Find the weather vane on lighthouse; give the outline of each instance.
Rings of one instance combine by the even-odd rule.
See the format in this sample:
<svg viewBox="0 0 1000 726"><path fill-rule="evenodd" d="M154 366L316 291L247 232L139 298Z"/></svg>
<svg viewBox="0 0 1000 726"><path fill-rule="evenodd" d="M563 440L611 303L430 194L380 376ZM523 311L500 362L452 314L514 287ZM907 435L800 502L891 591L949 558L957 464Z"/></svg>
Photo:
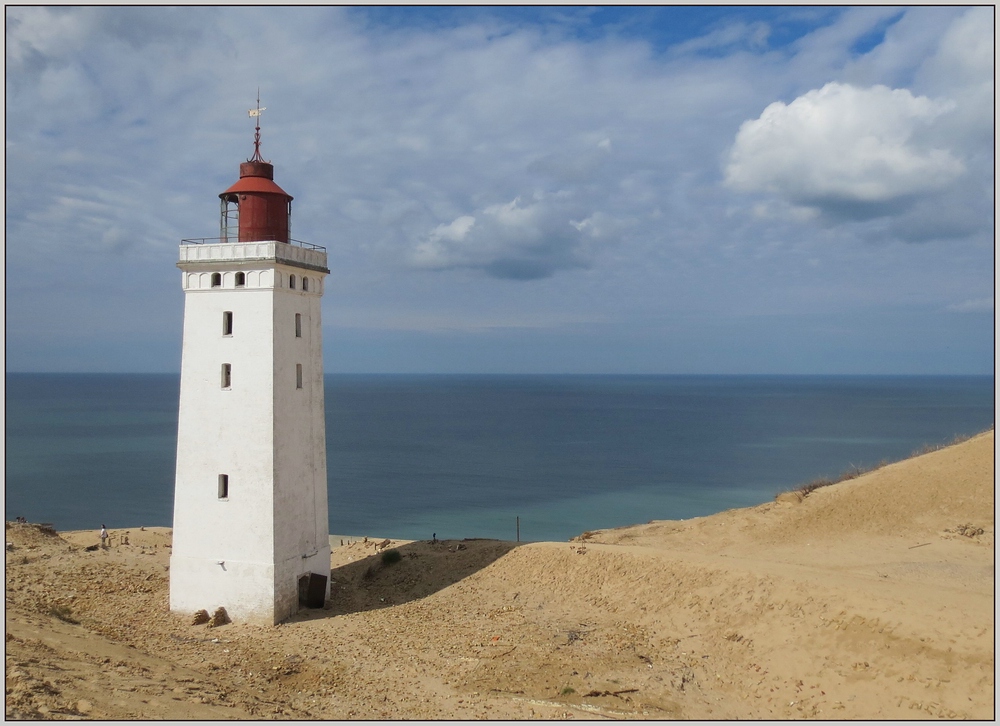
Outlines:
<svg viewBox="0 0 1000 726"><path fill-rule="evenodd" d="M248 117L257 119L255 128L254 147L254 156L247 161L263 162L260 152L260 125L259 127L261 113L266 110L266 107L260 107L259 88L258 87L257 98L257 104L256 108L248 110Z"/></svg>

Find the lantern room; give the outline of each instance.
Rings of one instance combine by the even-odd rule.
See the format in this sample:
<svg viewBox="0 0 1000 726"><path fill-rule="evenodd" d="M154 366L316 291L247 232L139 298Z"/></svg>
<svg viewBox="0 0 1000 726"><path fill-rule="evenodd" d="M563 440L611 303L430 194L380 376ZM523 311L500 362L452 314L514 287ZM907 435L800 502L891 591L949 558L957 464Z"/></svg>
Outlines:
<svg viewBox="0 0 1000 726"><path fill-rule="evenodd" d="M289 243L291 206L292 198L273 181L273 165L262 160L253 159L240 164L240 179L220 195L221 203L221 236L224 241L254 242L271 240Z"/></svg>

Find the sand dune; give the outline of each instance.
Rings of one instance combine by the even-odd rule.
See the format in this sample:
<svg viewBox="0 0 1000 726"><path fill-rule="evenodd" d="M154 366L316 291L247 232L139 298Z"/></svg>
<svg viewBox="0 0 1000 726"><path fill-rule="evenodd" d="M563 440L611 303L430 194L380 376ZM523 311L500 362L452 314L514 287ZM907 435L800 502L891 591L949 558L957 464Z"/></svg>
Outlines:
<svg viewBox="0 0 1000 726"><path fill-rule="evenodd" d="M189 617L167 612L169 529L131 530L108 551L87 551L97 532L52 533L31 525L7 525L6 601L7 718L281 718L308 719L538 718L835 719L994 718L994 436L992 430L964 443L882 468L857 479L814 491L807 496L685 521L664 521L585 534L573 542L521 544L488 540L392 543L401 561L385 564L369 541L336 547L332 559L333 595L325 610L307 611L278 627L192 625Z"/></svg>

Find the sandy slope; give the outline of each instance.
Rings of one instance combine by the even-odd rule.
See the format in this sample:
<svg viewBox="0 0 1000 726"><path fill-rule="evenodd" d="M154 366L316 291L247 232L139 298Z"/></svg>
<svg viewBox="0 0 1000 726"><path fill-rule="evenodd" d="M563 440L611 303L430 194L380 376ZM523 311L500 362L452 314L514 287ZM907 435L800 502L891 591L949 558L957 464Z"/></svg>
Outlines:
<svg viewBox="0 0 1000 726"><path fill-rule="evenodd" d="M309 611L278 627L190 625L190 617L166 612L169 529L129 530L129 544L87 553L96 532L47 533L31 525L10 525L5 533L16 549L6 554L6 713L13 718L476 718L992 718L994 714L994 438L992 430L965 443L896 464L855 480L815 491L800 502L775 502L683 522L660 522L587 534L575 542L520 545L489 540L393 543L403 559L387 566L364 541L335 548L332 564L333 595L325 610ZM963 524L974 524L971 538L953 531Z"/></svg>

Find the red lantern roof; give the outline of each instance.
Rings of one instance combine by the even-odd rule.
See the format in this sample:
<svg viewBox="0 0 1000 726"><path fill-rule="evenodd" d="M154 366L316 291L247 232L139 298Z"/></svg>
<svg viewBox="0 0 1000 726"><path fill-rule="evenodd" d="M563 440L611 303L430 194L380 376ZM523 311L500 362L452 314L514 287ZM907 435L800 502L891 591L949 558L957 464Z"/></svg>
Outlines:
<svg viewBox="0 0 1000 726"><path fill-rule="evenodd" d="M259 161L249 161L240 164L240 179L219 196L224 198L231 194L246 193L261 193L281 195L289 200L294 199L273 181L273 165L267 162Z"/></svg>

